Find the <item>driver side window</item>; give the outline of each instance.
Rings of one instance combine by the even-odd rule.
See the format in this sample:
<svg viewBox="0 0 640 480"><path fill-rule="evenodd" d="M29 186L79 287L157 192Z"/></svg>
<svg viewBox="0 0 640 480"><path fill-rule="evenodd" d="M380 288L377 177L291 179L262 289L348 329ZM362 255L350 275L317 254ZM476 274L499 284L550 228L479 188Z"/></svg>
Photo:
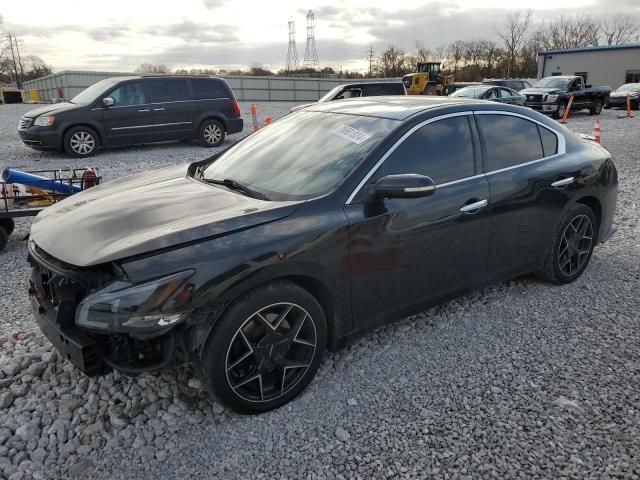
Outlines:
<svg viewBox="0 0 640 480"><path fill-rule="evenodd" d="M439 120L421 127L402 142L390 155L373 176L373 183L385 175L414 173L429 176L437 185L473 176L475 172L474 155L472 138L468 115L463 115Z"/></svg>
<svg viewBox="0 0 640 480"><path fill-rule="evenodd" d="M138 81L126 83L113 90L108 96L114 99L115 106L126 106L141 105L146 103L146 99L142 82Z"/></svg>

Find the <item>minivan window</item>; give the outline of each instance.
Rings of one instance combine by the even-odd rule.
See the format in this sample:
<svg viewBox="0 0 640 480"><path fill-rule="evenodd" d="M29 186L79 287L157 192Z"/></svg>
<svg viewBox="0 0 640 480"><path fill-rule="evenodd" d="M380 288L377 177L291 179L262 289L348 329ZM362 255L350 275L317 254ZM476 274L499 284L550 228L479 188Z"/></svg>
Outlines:
<svg viewBox="0 0 640 480"><path fill-rule="evenodd" d="M133 82L128 82L121 85L111 92L109 93L109 97L113 98L116 106L139 105L146 103L145 92L141 81L137 81Z"/></svg>
<svg viewBox="0 0 640 480"><path fill-rule="evenodd" d="M121 80L112 78L102 80L90 86L71 99L71 103L82 104L88 104L93 102L101 97L109 89Z"/></svg>
<svg viewBox="0 0 640 480"><path fill-rule="evenodd" d="M210 99L229 98L229 94L221 81L215 79L205 78L192 78L191 83L195 99L199 100L206 99Z"/></svg>
<svg viewBox="0 0 640 480"><path fill-rule="evenodd" d="M275 122L266 129L259 130L230 148L213 162L205 171L204 179L217 180L232 179L266 195L269 199L279 201L308 199L327 193L341 183L357 164L385 137L399 125L398 121L373 117L317 112L308 112L303 110L289 115Z"/></svg>
<svg viewBox="0 0 640 480"><path fill-rule="evenodd" d="M387 175L416 173L431 177L436 184L441 184L475 175L474 155L471 132L468 117L464 115L440 120L423 126L402 142L387 159L375 174L375 180Z"/></svg>
<svg viewBox="0 0 640 480"><path fill-rule="evenodd" d="M404 94L404 88L402 84L398 83L391 83L384 85L376 84L370 85L364 84L363 86L364 96L370 96L395 95Z"/></svg>
<svg viewBox="0 0 640 480"><path fill-rule="evenodd" d="M543 158L542 144L536 123L515 116L494 114L477 115L478 126L483 140L486 153L486 168L487 172L498 170Z"/></svg>
<svg viewBox="0 0 640 480"><path fill-rule="evenodd" d="M185 100L189 100L190 98L187 85L187 80L183 78L152 78L148 80L150 88L151 100L153 102L165 102Z"/></svg>

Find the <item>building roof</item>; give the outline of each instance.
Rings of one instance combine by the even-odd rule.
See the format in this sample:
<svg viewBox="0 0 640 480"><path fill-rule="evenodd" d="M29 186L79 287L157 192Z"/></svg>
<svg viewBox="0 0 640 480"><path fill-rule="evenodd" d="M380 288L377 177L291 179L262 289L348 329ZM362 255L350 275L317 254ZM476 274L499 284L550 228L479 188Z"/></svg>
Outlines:
<svg viewBox="0 0 640 480"><path fill-rule="evenodd" d="M634 43L636 44L612 45L593 46L585 47L564 49L543 51L539 52L537 56L543 55L554 54L577 53L585 52L604 51L614 50L635 49L640 49L640 43Z"/></svg>
<svg viewBox="0 0 640 480"><path fill-rule="evenodd" d="M404 96L398 95L396 96L382 96L362 97L336 101L332 101L312 104L303 110L308 111L314 111L377 117L403 121L412 115L436 108L470 104L482 106L490 105L496 109L507 109L503 104L481 100L465 98L455 98L451 97L410 95Z"/></svg>

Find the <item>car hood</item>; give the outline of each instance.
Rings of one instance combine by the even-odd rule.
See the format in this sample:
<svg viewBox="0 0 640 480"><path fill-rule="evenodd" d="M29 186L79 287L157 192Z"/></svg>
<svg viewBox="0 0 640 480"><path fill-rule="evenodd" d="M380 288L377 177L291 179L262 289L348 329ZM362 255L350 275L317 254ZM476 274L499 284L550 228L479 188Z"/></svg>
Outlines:
<svg viewBox="0 0 640 480"><path fill-rule="evenodd" d="M275 221L294 212L301 202L277 202L260 200L195 180L187 174L188 165L183 165L114 180L79 193L45 209L35 218L31 231L31 238L38 247L59 260L80 267L89 266L160 250L173 248Z"/></svg>
<svg viewBox="0 0 640 480"><path fill-rule="evenodd" d="M81 105L68 102L64 102L60 103L52 104L42 106L36 109L30 110L24 114L24 117L30 118L34 118L41 115L48 114L54 114L61 113L81 107Z"/></svg>
<svg viewBox="0 0 640 480"><path fill-rule="evenodd" d="M566 90L556 88L544 87L531 87L521 90L519 93L523 95L534 94L555 94L565 92Z"/></svg>

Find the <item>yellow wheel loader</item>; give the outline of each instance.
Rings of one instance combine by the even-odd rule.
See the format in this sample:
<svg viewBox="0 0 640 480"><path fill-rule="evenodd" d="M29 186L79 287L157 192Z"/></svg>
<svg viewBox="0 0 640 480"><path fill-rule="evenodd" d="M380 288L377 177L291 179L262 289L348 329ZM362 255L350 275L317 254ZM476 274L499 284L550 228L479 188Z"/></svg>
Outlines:
<svg viewBox="0 0 640 480"><path fill-rule="evenodd" d="M402 80L409 95L442 95L446 85L455 81L454 75L446 75L441 71L441 62L425 62L417 64L417 72L408 74L403 76Z"/></svg>

